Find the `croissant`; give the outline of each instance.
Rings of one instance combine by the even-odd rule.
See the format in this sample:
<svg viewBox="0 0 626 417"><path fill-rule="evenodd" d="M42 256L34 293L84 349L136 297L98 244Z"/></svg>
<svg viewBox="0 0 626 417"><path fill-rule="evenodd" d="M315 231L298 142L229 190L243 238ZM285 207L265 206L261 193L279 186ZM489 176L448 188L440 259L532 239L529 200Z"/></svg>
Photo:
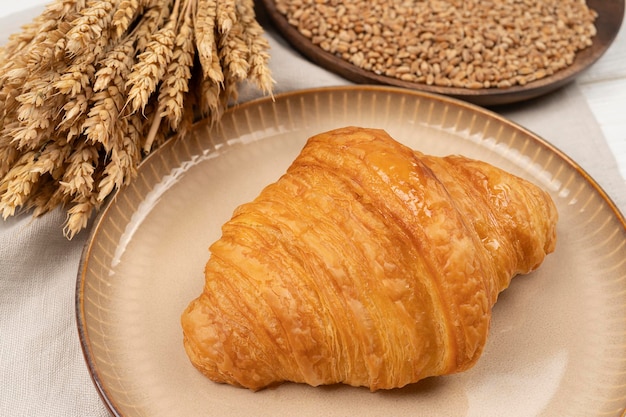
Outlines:
<svg viewBox="0 0 626 417"><path fill-rule="evenodd" d="M185 351L195 367L213 381L257 390L287 381L317 385L341 383L377 390L401 387L427 377L461 372L473 366L483 351L489 330L492 307L513 276L534 270L555 247L557 211L549 195L535 185L488 164L460 156L430 157L400 144L382 130L347 127L312 136L284 175L276 182L266 187L254 201L241 205L223 226L221 238L211 245L202 294L188 305L181 318Z"/></svg>

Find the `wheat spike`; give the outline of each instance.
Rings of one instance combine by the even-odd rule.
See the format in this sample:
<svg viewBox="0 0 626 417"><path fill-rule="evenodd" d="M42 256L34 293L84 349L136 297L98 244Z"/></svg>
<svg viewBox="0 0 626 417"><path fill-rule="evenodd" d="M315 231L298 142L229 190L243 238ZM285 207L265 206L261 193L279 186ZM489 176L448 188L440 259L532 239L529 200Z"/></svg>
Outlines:
<svg viewBox="0 0 626 417"><path fill-rule="evenodd" d="M169 123L171 130L177 130L183 117L184 109L184 99L185 95L189 90L189 80L191 76L191 70L194 60L193 25L190 7L184 11L184 19L178 31L175 42L172 59L163 78L163 81L160 89L158 101L160 105L158 112L160 117L165 117Z"/></svg>
<svg viewBox="0 0 626 417"><path fill-rule="evenodd" d="M144 156L157 148L175 133L184 134L198 117L208 117L212 123L218 122L226 108L236 101L240 83L247 80L253 82L265 93L271 92L272 82L268 67L269 47L255 18L253 0L52 0L43 12L0 48L0 213L6 218L21 210L32 210L36 217L62 205L67 213L63 233L70 238L87 226L90 218L112 193L133 179Z"/></svg>
<svg viewBox="0 0 626 417"><path fill-rule="evenodd" d="M59 182L60 188L65 195L72 196L81 196L85 197L91 195L94 188L95 176L96 169L99 164L100 155L99 148L82 140L67 158L67 166L63 175Z"/></svg>
<svg viewBox="0 0 626 417"><path fill-rule="evenodd" d="M128 91L128 101L131 112L143 111L148 102L150 96L154 93L170 62L172 57L172 50L175 38L175 19L170 19L166 25L155 33L146 47L146 50L137 57L137 61L134 65L128 79L127 85Z"/></svg>

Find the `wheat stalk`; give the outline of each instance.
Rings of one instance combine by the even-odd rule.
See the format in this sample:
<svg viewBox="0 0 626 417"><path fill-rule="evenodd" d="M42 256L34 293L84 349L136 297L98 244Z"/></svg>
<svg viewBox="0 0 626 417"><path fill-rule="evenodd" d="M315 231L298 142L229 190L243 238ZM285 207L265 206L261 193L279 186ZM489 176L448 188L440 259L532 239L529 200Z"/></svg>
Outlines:
<svg viewBox="0 0 626 417"><path fill-rule="evenodd" d="M31 210L35 217L62 205L68 214L63 231L69 239L82 230L111 193L132 181L143 158L175 133L186 132L197 118L204 117L216 123L228 105L236 100L240 83L250 81L270 95L273 83L269 69L269 46L256 19L252 0L56 0L19 32L11 36L0 52L0 206L0 213L6 218L24 210Z"/></svg>

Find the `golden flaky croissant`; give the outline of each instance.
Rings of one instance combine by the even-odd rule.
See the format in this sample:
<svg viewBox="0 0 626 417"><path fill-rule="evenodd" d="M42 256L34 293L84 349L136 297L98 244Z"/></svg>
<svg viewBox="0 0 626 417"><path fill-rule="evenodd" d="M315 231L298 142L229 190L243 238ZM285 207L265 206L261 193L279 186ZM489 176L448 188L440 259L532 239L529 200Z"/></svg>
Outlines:
<svg viewBox="0 0 626 417"><path fill-rule="evenodd" d="M424 155L398 143L381 130L346 127L312 137L285 174L277 182L266 187L255 200L239 207L222 229L222 237L211 246L203 293L188 306L182 316L185 349L192 363L210 379L256 390L287 380L315 385L343 383L373 390L400 387L426 377L454 373L468 369L477 361L486 343L493 304L515 274L533 271L555 247L557 212L549 195L530 183L486 163L459 156L439 157Z"/></svg>

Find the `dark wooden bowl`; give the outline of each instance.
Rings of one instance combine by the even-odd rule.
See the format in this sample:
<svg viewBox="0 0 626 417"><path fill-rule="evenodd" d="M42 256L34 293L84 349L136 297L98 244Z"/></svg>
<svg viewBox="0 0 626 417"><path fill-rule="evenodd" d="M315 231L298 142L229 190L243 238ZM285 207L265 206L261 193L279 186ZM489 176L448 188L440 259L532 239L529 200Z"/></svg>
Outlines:
<svg viewBox="0 0 626 417"><path fill-rule="evenodd" d="M624 16L625 0L587 0L587 5L598 13L596 21L597 34L593 39L593 45L578 53L573 64L545 78L531 82L523 86L518 85L507 88L492 88L474 89L432 86L420 83L407 82L391 77L376 74L358 67L331 53L325 51L313 43L287 22L286 18L277 10L273 0L259 0L269 18L280 34L297 50L311 61L353 82L361 84L384 84L440 94L457 98L483 106L494 106L518 102L535 98L555 90L571 82L582 72L597 61L606 51L614 40L621 26Z"/></svg>

